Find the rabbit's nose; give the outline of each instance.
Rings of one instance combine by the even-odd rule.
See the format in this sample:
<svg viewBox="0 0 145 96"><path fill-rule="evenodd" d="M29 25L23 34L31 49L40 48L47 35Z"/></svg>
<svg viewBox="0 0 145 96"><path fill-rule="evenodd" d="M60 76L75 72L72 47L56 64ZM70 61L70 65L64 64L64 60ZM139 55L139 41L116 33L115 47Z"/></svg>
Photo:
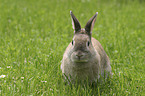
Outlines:
<svg viewBox="0 0 145 96"><path fill-rule="evenodd" d="M76 56L80 58L81 57L84 55L80 54L76 54Z"/></svg>

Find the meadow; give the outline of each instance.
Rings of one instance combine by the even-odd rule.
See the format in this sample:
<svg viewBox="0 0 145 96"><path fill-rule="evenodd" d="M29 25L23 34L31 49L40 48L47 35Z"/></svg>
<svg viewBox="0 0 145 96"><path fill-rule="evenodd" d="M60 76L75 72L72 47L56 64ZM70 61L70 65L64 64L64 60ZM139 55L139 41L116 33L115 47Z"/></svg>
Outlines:
<svg viewBox="0 0 145 96"><path fill-rule="evenodd" d="M0 0L0 96L58 96L126 96L145 96L145 8L145 4L144 0ZM110 80L110 82L100 83L94 88L87 86L83 87L79 85L78 87L73 86L65 85L62 79L62 75L60 67L63 54L66 48L72 39L74 30L72 29L70 13L70 9L78 19L83 27L92 16L98 11L97 19L92 33L92 36L98 40L102 45L111 60L111 64L113 76Z"/></svg>

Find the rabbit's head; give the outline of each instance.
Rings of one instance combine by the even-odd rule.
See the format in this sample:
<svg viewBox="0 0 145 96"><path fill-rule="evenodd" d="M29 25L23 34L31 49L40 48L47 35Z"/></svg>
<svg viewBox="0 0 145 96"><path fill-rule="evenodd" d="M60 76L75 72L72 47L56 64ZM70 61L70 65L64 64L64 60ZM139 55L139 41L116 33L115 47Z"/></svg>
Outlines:
<svg viewBox="0 0 145 96"><path fill-rule="evenodd" d="M76 18L71 11L70 12L72 19L72 23L74 31L74 36L72 41L71 44L70 53L69 51L70 58L72 62L80 63L89 62L93 56L94 54L95 56L95 51L92 44L91 39L91 32L93 28L96 18L98 13L96 11L96 13L87 23L84 29L81 29L81 26L79 22Z"/></svg>

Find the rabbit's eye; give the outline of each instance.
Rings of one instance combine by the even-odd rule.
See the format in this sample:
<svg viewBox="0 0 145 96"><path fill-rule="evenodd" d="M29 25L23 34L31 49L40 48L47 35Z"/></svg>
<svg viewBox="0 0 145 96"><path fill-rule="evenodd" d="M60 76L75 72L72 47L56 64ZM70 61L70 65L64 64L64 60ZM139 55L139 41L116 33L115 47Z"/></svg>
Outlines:
<svg viewBox="0 0 145 96"><path fill-rule="evenodd" d="M72 46L74 42L73 41L72 39Z"/></svg>
<svg viewBox="0 0 145 96"><path fill-rule="evenodd" d="M87 43L88 47L90 44L89 40Z"/></svg>

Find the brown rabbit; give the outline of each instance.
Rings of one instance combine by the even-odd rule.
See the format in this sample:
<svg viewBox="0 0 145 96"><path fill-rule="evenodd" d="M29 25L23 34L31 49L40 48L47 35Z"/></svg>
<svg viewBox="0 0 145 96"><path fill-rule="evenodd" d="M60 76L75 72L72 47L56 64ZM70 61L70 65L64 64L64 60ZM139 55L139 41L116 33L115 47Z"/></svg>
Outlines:
<svg viewBox="0 0 145 96"><path fill-rule="evenodd" d="M72 23L74 31L74 36L72 41L67 47L63 56L61 67L62 72L65 76L71 83L75 83L76 81L81 82L85 81L86 80L90 82L91 83L100 79L100 77L104 77L105 75L105 78L112 74L111 72L111 68L109 59L106 53L100 43L95 38L91 37L91 34L98 12L89 20L84 29L81 29L80 23L79 22L70 10L70 14L72 18Z"/></svg>

